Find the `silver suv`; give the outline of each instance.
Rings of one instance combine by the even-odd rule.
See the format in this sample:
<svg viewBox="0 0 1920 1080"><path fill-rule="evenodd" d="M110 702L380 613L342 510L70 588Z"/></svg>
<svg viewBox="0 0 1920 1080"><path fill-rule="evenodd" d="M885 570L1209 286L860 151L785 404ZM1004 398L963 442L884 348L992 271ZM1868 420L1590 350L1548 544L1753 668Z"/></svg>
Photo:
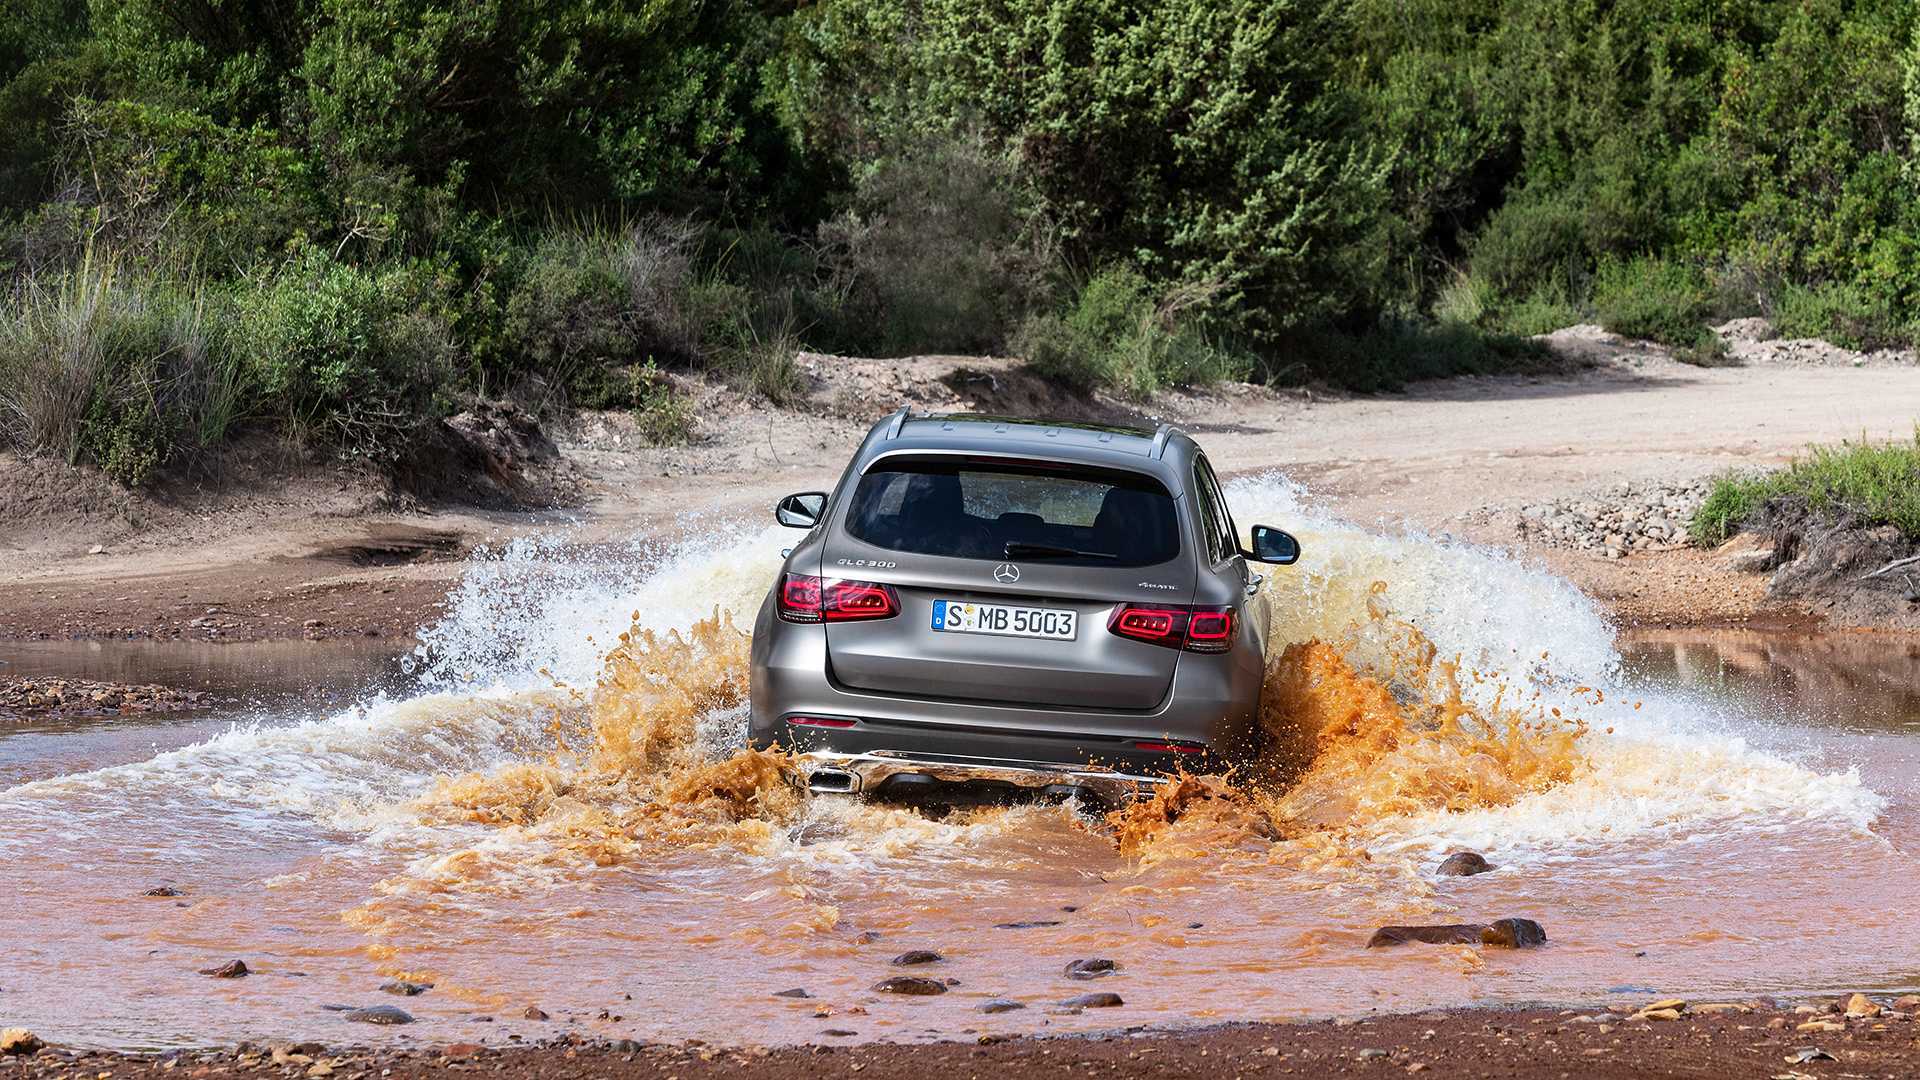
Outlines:
<svg viewBox="0 0 1920 1080"><path fill-rule="evenodd" d="M799 753L813 791L950 796L1020 790L1110 803L1138 794L1177 770L1210 771L1255 752L1269 629L1267 605L1247 560L1289 565L1298 558L1298 542L1280 529L1255 525L1252 552L1242 549L1219 484L1198 444L1182 432L964 414L913 414L904 408L874 426L832 492L790 494L775 509L780 524L809 531L791 551L753 626L750 741Z"/></svg>

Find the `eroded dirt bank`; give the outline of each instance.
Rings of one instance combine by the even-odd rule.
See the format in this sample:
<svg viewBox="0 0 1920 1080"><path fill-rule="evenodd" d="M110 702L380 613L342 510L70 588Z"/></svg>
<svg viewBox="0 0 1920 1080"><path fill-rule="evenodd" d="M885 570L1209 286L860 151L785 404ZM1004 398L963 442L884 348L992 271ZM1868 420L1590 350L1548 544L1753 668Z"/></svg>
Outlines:
<svg viewBox="0 0 1920 1080"><path fill-rule="evenodd" d="M1713 555L1634 533L1613 559L1609 534L1571 548L1540 528L1543 516L1606 498L1614 485L1685 485L1725 468L1774 466L1813 442L1910 436L1920 408L1920 368L1883 364L1856 367L1776 363L1706 370L1669 361L1659 348L1566 331L1555 342L1584 366L1558 376L1470 378L1418 386L1404 394L1354 400L1239 386L1165 396L1147 406L1063 397L1007 361L940 356L881 362L809 356L810 395L791 410L767 410L721 388L698 387L699 440L688 448L645 448L623 414L589 417L557 439L572 468L570 504L539 512L447 508L398 512L363 477L325 466L292 473L243 470L223 483L181 481L148 498L115 491L87 472L0 455L0 638L139 637L231 640L404 635L431 618L475 547L556 530L580 548L611 552L641 540L672 540L730 515L756 516L783 492L828 486L870 421L904 402L925 407L1177 422L1197 434L1223 473L1240 476L1278 469L1355 522L1404 525L1522 551L1578 584L1628 624L1808 623L1823 615L1817 604L1768 600L1766 578Z"/></svg>
<svg viewBox="0 0 1920 1080"><path fill-rule="evenodd" d="M769 1080L808 1075L859 1076L861 1080L922 1080L928 1076L1329 1077L1408 1075L1556 1080L1570 1076L1605 1080L1646 1077L1908 1077L1920 1069L1920 1029L1909 1012L1854 1019L1824 1011L1825 1001L1803 1010L1737 1003L1688 1006L1678 1020L1650 1020L1599 1011L1547 1010L1458 1010L1340 1022L1234 1025L1178 1033L1130 1031L1088 1036L1007 1039L985 1034L970 1042L718 1048L561 1039L546 1045L498 1048L456 1043L403 1051L360 1051L290 1044L152 1057L48 1051L15 1064L20 1077L150 1078L247 1076L434 1077L486 1073L554 1080L595 1077Z"/></svg>

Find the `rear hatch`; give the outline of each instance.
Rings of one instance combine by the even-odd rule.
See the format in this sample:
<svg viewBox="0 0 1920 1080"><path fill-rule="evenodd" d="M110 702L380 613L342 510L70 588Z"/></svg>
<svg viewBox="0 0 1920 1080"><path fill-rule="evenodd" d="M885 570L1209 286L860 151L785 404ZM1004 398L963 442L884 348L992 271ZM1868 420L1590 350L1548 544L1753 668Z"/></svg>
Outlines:
<svg viewBox="0 0 1920 1080"><path fill-rule="evenodd" d="M1167 697L1181 651L1111 634L1108 620L1121 605L1190 604L1197 573L1173 499L1159 482L1146 474L1080 465L1008 462L992 458L882 458L862 477L822 555L825 576L888 585L898 600L897 616L861 621L828 621L826 631L832 673L844 686L887 694L1022 705L1125 710L1152 709Z"/></svg>

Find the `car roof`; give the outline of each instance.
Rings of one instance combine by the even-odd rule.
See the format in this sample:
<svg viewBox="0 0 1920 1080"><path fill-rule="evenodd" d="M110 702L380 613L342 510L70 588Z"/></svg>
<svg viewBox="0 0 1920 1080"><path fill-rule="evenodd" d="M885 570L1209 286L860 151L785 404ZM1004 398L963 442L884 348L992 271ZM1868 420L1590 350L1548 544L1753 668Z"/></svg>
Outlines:
<svg viewBox="0 0 1920 1080"><path fill-rule="evenodd" d="M875 425L859 454L861 469L880 457L909 452L973 453L1079 461L1152 473L1170 481L1174 491L1184 486L1178 482L1198 446L1180 429L1164 423L1151 427L1050 418L964 413L915 413L905 406Z"/></svg>

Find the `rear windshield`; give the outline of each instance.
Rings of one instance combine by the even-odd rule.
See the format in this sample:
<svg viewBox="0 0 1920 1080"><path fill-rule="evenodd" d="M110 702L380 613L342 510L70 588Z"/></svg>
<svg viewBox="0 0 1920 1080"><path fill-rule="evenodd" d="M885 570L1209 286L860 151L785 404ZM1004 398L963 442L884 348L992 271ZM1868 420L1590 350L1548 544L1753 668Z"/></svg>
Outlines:
<svg viewBox="0 0 1920 1080"><path fill-rule="evenodd" d="M919 554L1000 560L1023 558L1070 565L1141 566L1168 561L1180 554L1174 502L1160 482L1139 473L1074 466L1034 466L974 461L884 460L865 472L854 490L846 530L857 539L891 550Z"/></svg>

